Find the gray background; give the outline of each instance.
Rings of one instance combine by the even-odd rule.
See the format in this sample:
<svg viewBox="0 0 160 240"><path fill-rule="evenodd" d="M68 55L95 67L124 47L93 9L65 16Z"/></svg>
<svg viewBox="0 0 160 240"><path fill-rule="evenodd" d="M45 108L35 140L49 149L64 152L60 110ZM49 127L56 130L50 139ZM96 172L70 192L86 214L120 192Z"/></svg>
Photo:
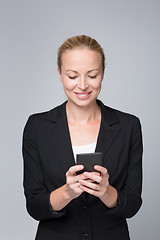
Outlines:
<svg viewBox="0 0 160 240"><path fill-rule="evenodd" d="M74 0L63 1L39 0L0 0L0 7L0 114L1 118L0 131L1 160L0 175L0 239L25 240L34 239L37 223L26 212L22 185L23 169L21 149L22 131L29 115L36 112L46 111L61 103L66 99L57 73L56 56L58 47L68 37L79 34L87 34L97 39L104 49L107 59L107 66L102 91L99 98L112 107L137 115L140 119L142 124L144 148L143 163L144 170L143 193L143 206L135 217L128 220L132 240L156 240L160 239L159 212L160 194L159 190L160 152L159 140L160 132L158 125L160 121L159 108L159 95L160 87L159 78L160 38L159 25L160 1L153 0L147 1L114 0L110 1L100 0L95 1L85 0L78 1Z"/></svg>

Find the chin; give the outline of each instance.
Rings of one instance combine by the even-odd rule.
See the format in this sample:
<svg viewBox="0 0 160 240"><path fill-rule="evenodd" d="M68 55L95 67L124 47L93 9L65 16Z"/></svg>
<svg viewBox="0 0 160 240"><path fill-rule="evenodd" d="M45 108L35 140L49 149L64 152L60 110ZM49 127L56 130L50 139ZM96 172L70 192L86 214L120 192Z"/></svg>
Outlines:
<svg viewBox="0 0 160 240"><path fill-rule="evenodd" d="M76 101L78 100L75 101L75 100L68 99L68 101L75 105L79 107L88 107L92 105L94 103L95 103L97 98L93 98L95 99L80 100Z"/></svg>

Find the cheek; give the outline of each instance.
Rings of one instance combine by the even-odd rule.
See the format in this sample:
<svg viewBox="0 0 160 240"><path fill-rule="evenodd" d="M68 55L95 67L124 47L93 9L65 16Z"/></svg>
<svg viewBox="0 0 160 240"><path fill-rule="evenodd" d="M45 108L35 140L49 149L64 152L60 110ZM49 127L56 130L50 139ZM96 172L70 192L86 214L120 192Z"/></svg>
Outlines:
<svg viewBox="0 0 160 240"><path fill-rule="evenodd" d="M76 83L77 82L67 80L66 78L63 82L64 89L69 90L73 89L74 87L75 89Z"/></svg>
<svg viewBox="0 0 160 240"><path fill-rule="evenodd" d="M92 85L94 89L100 90L101 88L101 82L103 81L100 80L95 82L92 84Z"/></svg>

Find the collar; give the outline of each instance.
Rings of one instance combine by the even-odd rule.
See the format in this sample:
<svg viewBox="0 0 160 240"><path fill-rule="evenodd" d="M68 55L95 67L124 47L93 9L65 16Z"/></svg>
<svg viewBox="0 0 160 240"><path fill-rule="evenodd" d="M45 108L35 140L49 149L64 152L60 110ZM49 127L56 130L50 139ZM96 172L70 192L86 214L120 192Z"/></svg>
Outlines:
<svg viewBox="0 0 160 240"><path fill-rule="evenodd" d="M109 107L103 104L103 102L98 99L97 98L97 103L101 108L102 117L106 124L110 126L111 126L120 122L116 114L116 110ZM52 122L56 122L60 120L62 118L66 117L66 105L67 101L65 101L65 102L58 106L45 113L45 119L50 120Z"/></svg>

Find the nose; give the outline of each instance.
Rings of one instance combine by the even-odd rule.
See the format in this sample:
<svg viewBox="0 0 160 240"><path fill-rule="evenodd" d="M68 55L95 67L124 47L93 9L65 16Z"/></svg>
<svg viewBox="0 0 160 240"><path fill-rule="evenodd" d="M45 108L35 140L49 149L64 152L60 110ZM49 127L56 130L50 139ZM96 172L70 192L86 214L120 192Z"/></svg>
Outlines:
<svg viewBox="0 0 160 240"><path fill-rule="evenodd" d="M79 88L84 91L85 90L88 88L88 84L86 78L84 77L82 77L79 82Z"/></svg>

